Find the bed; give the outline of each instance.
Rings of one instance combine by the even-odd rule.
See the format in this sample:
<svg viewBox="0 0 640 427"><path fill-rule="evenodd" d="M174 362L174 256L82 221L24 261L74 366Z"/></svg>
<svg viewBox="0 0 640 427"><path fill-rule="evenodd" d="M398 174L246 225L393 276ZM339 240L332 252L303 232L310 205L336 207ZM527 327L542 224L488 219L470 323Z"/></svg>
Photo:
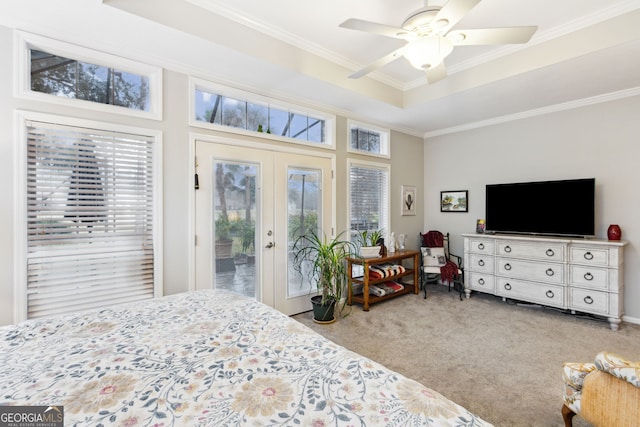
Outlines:
<svg viewBox="0 0 640 427"><path fill-rule="evenodd" d="M337 345L296 321L254 300L224 291L207 290L172 295L142 303L66 316L38 319L0 328L0 405L63 405L65 425L194 426L245 425L352 426L417 426L490 426L486 422L438 393L375 362Z"/></svg>

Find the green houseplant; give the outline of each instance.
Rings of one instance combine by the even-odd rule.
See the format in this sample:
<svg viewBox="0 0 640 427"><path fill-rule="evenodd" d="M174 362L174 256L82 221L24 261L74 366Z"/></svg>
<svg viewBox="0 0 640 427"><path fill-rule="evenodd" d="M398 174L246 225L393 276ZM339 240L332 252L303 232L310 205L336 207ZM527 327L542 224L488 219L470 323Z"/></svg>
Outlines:
<svg viewBox="0 0 640 427"><path fill-rule="evenodd" d="M341 239L344 232L332 238L328 237L313 230L311 230L296 239L293 246L293 264L295 269L300 275L304 283L305 278L315 283L315 290L319 293L311 298L314 309L314 322L332 322L336 319L334 313L336 305L340 305L346 290L348 279L346 263L345 259L352 254L353 244L349 241Z"/></svg>
<svg viewBox="0 0 640 427"><path fill-rule="evenodd" d="M358 233L357 237L359 248L359 255L366 258L380 255L381 250L380 246L383 235L381 231L377 230L370 231L364 230Z"/></svg>

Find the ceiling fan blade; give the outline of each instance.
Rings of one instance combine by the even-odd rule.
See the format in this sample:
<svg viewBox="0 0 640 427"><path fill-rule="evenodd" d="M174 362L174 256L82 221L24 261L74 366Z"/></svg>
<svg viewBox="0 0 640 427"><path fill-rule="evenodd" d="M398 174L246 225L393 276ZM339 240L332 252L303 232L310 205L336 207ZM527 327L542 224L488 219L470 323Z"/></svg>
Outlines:
<svg viewBox="0 0 640 427"><path fill-rule="evenodd" d="M473 8L482 0L449 0L440 10L433 20L433 28L441 34L445 34L456 24Z"/></svg>
<svg viewBox="0 0 640 427"><path fill-rule="evenodd" d="M378 68L383 66L401 57L404 46L379 59L360 70L350 75L349 78L357 79L373 71Z"/></svg>
<svg viewBox="0 0 640 427"><path fill-rule="evenodd" d="M339 27L366 32L377 34L385 36L407 40L411 37L411 32L401 28L386 25L363 20L352 18L340 23Z"/></svg>
<svg viewBox="0 0 640 427"><path fill-rule="evenodd" d="M537 26L525 26L521 27L511 27L487 29L455 30L449 32L446 36L455 46L476 45L507 44L514 44L525 43L529 41L537 29Z"/></svg>
<svg viewBox="0 0 640 427"><path fill-rule="evenodd" d="M426 74L428 83L431 84L443 79L447 76L446 68L443 62L437 66L433 68L426 70Z"/></svg>

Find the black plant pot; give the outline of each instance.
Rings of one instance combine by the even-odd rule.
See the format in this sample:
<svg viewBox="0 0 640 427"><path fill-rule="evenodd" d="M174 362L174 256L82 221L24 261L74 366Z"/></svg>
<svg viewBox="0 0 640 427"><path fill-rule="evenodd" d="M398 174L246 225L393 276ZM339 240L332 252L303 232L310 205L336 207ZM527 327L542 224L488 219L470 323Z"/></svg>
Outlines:
<svg viewBox="0 0 640 427"><path fill-rule="evenodd" d="M335 318L334 314L336 302L335 300L328 301L322 304L322 295L316 295L311 298L314 316L313 320L317 323L321 323L326 324L335 322Z"/></svg>

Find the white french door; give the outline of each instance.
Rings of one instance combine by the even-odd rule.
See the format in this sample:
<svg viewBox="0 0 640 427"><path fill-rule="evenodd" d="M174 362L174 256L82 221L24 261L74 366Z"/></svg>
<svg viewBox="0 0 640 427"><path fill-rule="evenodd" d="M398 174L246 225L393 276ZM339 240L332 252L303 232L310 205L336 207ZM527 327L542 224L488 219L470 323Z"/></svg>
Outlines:
<svg viewBox="0 0 640 427"><path fill-rule="evenodd" d="M195 194L195 207L197 243L195 253L196 289L222 288L253 297L289 315L309 310L309 282L301 280L292 267L291 247L297 235L312 228L318 232L331 232L333 189L331 171L333 162L330 158L227 145L220 143L196 141L196 152L199 187Z"/></svg>

